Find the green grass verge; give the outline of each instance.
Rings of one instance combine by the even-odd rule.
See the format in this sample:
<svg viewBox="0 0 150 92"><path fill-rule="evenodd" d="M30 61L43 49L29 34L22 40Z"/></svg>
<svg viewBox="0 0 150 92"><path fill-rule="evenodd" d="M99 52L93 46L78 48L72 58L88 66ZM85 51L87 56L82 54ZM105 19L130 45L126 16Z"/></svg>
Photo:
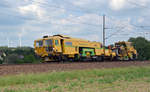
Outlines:
<svg viewBox="0 0 150 92"><path fill-rule="evenodd" d="M119 68L107 69L103 69L97 70L99 69L91 70L84 70L72 71L54 72L49 73L31 74L25 74L13 76L10 76L0 77L0 88L7 88L3 92L17 92L19 91L8 90L12 85L16 87L19 86L22 88L22 85L24 88L24 85L33 85L33 86L37 85L42 84L42 86L40 85L41 88L43 88L49 92L53 89L61 88L66 85L67 89L71 90L78 86L80 86L81 90L82 88L84 89L86 85L95 83L94 84L94 85L99 84L111 84L117 81L128 81L128 82L139 79L147 78L146 82L150 82L150 67L131 67L127 68ZM32 92L37 92L38 92L38 90L42 91L44 90L37 87L36 86L37 90ZM32 89L28 90L22 92L31 92ZM46 84L47 86L47 87L45 86ZM60 90L61 92L61 89Z"/></svg>

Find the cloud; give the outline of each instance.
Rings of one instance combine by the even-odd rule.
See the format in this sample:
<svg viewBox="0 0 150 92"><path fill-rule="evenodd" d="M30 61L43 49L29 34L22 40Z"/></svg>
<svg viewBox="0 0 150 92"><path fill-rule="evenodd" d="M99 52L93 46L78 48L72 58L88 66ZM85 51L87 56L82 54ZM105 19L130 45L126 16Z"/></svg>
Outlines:
<svg viewBox="0 0 150 92"><path fill-rule="evenodd" d="M100 13L101 10L101 13L103 9L105 12L105 9L101 7L107 7L107 1L109 0L68 0L72 6L71 7L71 8L85 12L96 13Z"/></svg>
<svg viewBox="0 0 150 92"><path fill-rule="evenodd" d="M102 20L102 16L100 16L96 14L84 14L80 16L76 16L70 15L66 18L61 20L61 22L59 23L66 24L75 24L82 25L82 24L86 26L88 25L91 26L89 25L94 26L101 25L100 22ZM90 24L89 22L90 20Z"/></svg>
<svg viewBox="0 0 150 92"><path fill-rule="evenodd" d="M111 0L109 4L112 10L117 10L115 11L122 9L125 5L126 1L125 3L125 0Z"/></svg>
<svg viewBox="0 0 150 92"><path fill-rule="evenodd" d="M90 0L73 0L72 3L77 6L83 6L88 4L92 1Z"/></svg>
<svg viewBox="0 0 150 92"><path fill-rule="evenodd" d="M127 2L131 4L129 5L132 5L136 7L142 7L143 5L143 7L148 5L149 0L130 0Z"/></svg>
<svg viewBox="0 0 150 92"><path fill-rule="evenodd" d="M71 1L73 5L77 6L81 6L82 7L87 5L95 4L99 4L99 5L104 3L106 1L100 0L73 0ZM90 6L86 6L88 7Z"/></svg>
<svg viewBox="0 0 150 92"><path fill-rule="evenodd" d="M144 18L140 18L136 21L139 23L142 23L144 20Z"/></svg>
<svg viewBox="0 0 150 92"><path fill-rule="evenodd" d="M148 5L149 2L150 4L149 0L110 0L109 5L110 8L115 11L123 10L124 8L124 10L127 9L132 9L139 8L143 8Z"/></svg>
<svg viewBox="0 0 150 92"><path fill-rule="evenodd" d="M9 7L6 2L5 0L1 0L0 7L0 8L4 8Z"/></svg>
<svg viewBox="0 0 150 92"><path fill-rule="evenodd" d="M40 5L36 4L32 3L34 4L30 4L25 6L21 6L19 7L19 11L24 15L28 14L31 15L29 14L34 15L41 19L42 18L43 18L46 11L42 8L38 6Z"/></svg>

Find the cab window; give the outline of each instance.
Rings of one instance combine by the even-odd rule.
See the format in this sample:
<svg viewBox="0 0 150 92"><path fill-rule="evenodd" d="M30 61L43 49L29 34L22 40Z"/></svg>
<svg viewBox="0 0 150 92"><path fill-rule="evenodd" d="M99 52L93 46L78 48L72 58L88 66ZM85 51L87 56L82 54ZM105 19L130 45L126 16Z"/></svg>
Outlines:
<svg viewBox="0 0 150 92"><path fill-rule="evenodd" d="M58 40L55 40L55 45L59 45L59 44Z"/></svg>
<svg viewBox="0 0 150 92"><path fill-rule="evenodd" d="M42 47L43 45L43 41L36 41L36 46L38 47Z"/></svg>
<svg viewBox="0 0 150 92"><path fill-rule="evenodd" d="M51 46L53 44L52 40L45 40L45 45L47 46Z"/></svg>
<svg viewBox="0 0 150 92"><path fill-rule="evenodd" d="M65 44L69 46L72 46L72 42L66 42Z"/></svg>

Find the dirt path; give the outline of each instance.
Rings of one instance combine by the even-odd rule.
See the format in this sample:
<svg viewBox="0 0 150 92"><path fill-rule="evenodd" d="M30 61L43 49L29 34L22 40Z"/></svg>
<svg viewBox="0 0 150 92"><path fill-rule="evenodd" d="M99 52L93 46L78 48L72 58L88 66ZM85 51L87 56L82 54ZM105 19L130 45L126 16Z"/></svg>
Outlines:
<svg viewBox="0 0 150 92"><path fill-rule="evenodd" d="M150 65L150 61L144 61L140 62L142 61L130 62L125 62L121 61L123 62L86 62L70 63L63 63L65 64L60 63L56 63L40 64L31 64L15 65L0 65L0 76L9 75L13 75L25 73L37 73L42 72L57 71L73 70L91 69L97 69L108 68L121 67L136 66L143 66Z"/></svg>

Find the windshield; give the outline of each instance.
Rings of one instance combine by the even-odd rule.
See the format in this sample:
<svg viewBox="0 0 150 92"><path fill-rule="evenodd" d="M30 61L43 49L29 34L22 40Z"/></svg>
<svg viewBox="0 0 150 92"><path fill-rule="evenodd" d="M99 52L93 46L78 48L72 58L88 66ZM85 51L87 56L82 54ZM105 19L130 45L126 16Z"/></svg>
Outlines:
<svg viewBox="0 0 150 92"><path fill-rule="evenodd" d="M53 44L52 40L45 40L45 45L48 46L52 46L52 42Z"/></svg>
<svg viewBox="0 0 150 92"><path fill-rule="evenodd" d="M43 45L43 41L36 41L36 46L38 47L42 47Z"/></svg>

